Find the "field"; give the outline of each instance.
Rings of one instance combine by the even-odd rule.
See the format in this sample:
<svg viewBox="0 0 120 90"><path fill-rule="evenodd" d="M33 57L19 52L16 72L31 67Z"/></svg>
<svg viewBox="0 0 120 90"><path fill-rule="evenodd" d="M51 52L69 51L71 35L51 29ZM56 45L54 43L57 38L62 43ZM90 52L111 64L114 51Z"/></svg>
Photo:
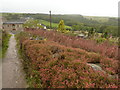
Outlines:
<svg viewBox="0 0 120 90"><path fill-rule="evenodd" d="M47 26L50 26L50 22L43 20L39 20L40 22L41 23ZM56 28L54 29L58 28L58 23L52 23L52 28ZM65 25L65 28L68 29L73 29L69 26Z"/></svg>
<svg viewBox="0 0 120 90"><path fill-rule="evenodd" d="M99 44L97 45L94 41L81 39L82 38L76 38L75 36L71 36L60 33L53 31L33 30L28 29L30 30L26 30L26 32L20 32L22 33L16 35L16 39L17 39L20 51L21 56L23 60L24 69L27 75L27 80L29 84L30 87L35 88L117 88L118 82L118 77L111 77L118 74L118 62L116 53L117 49L116 50L117 46L111 45L108 44L110 43ZM98 64L101 66L102 70L96 70L89 65L90 63L94 64ZM33 38L30 40L31 36Z"/></svg>
<svg viewBox="0 0 120 90"><path fill-rule="evenodd" d="M90 20L93 20L104 23L104 22L108 22L109 18L110 17L101 17L89 16L83 16L86 18Z"/></svg>

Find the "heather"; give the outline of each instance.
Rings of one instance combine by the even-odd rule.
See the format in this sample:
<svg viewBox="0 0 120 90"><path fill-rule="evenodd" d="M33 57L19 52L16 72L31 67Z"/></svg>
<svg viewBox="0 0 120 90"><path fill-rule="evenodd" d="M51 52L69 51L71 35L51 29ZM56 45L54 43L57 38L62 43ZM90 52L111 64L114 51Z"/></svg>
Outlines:
<svg viewBox="0 0 120 90"><path fill-rule="evenodd" d="M109 74L114 75L114 74L118 74L118 61L114 59L106 57L104 57L97 53L92 52L88 52L85 50L78 48L74 48L74 46L68 47L70 43L64 45L58 44L61 42L57 42L60 40L58 35L58 39L57 37L56 40L59 40L55 42L51 35L45 36L48 40L47 40L41 36L43 35L41 34L40 34L36 31L34 31L33 34L25 33L21 33L17 35L16 36L21 46L20 47L23 57L24 55L24 60L23 62L25 71L26 71L29 84L31 87L38 88L84 88L117 88L118 80L118 78L111 78L110 79ZM96 71L92 68L86 63L100 63L101 66L103 70L105 70L106 73L100 71ZM35 35L39 35L39 39L41 40L35 40L34 38L38 37ZM31 35L33 38L33 40L30 40ZM67 42L67 38L65 39L63 40ZM54 32L48 32L51 33L51 34ZM43 32L43 34L44 36L45 34ZM46 33L47 33L47 31L44 32ZM38 31L41 32L43 31ZM50 37L52 38L47 38Z"/></svg>
<svg viewBox="0 0 120 90"><path fill-rule="evenodd" d="M111 58L118 59L118 46L113 44L110 44L110 43L106 41L100 44L98 44L95 40L85 39L80 38L75 36L72 36L68 34L64 34L59 32L53 31L38 30L32 29L26 29L26 31L30 31L29 32L34 34L37 35L38 35L42 37L47 38L49 40L59 43L59 44L75 48L80 48L86 50L90 52L93 52L98 53L104 56Z"/></svg>

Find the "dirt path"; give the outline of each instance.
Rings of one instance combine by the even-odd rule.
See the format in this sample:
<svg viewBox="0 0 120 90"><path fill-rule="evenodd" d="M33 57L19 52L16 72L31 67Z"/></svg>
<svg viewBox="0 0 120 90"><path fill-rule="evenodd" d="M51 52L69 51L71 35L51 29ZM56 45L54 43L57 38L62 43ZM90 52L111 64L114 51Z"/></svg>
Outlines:
<svg viewBox="0 0 120 90"><path fill-rule="evenodd" d="M14 37L14 34L12 34L11 39L10 37L8 52L7 50L6 56L3 60L2 69L2 88L26 88L27 85L25 79L25 75L22 69L22 65L19 58L18 58L16 46L16 41Z"/></svg>
<svg viewBox="0 0 120 90"><path fill-rule="evenodd" d="M2 65L1 62L2 64L2 59L0 59L0 90L2 89Z"/></svg>

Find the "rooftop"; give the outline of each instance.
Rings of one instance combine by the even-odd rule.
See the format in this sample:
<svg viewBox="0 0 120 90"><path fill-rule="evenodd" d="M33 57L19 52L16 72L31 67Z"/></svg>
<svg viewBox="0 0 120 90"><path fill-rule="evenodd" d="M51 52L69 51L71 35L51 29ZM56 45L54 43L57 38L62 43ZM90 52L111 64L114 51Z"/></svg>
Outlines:
<svg viewBox="0 0 120 90"><path fill-rule="evenodd" d="M3 22L3 24L24 24L24 22Z"/></svg>

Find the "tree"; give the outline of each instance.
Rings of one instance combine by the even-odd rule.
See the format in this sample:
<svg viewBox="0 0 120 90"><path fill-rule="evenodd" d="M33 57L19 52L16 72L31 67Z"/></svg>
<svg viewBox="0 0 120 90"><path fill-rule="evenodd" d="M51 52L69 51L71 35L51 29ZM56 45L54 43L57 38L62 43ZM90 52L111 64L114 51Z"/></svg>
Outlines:
<svg viewBox="0 0 120 90"><path fill-rule="evenodd" d="M99 33L103 33L107 26L103 25L101 27L100 25L99 32Z"/></svg>
<svg viewBox="0 0 120 90"><path fill-rule="evenodd" d="M80 29L79 25L73 25L72 28L74 31L80 30Z"/></svg>
<svg viewBox="0 0 120 90"><path fill-rule="evenodd" d="M66 31L65 30L64 20L60 20L58 27L58 31L62 32Z"/></svg>
<svg viewBox="0 0 120 90"><path fill-rule="evenodd" d="M109 37L108 36L108 32L105 32L103 36L105 38Z"/></svg>
<svg viewBox="0 0 120 90"><path fill-rule="evenodd" d="M24 25L24 27L31 28L44 28L42 27L44 26L40 25L39 20L35 20L31 19L27 21L26 21Z"/></svg>
<svg viewBox="0 0 120 90"><path fill-rule="evenodd" d="M88 37L94 37L95 32L94 28L91 28L88 33Z"/></svg>

